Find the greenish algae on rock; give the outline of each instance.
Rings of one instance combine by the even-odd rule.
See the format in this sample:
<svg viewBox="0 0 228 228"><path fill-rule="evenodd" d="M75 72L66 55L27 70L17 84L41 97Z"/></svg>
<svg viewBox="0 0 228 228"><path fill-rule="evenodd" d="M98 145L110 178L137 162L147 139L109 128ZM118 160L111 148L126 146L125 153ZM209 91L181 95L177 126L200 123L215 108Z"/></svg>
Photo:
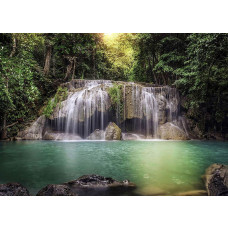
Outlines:
<svg viewBox="0 0 228 228"><path fill-rule="evenodd" d="M114 122L110 122L106 129L105 134L105 140L121 140L122 138L121 130Z"/></svg>

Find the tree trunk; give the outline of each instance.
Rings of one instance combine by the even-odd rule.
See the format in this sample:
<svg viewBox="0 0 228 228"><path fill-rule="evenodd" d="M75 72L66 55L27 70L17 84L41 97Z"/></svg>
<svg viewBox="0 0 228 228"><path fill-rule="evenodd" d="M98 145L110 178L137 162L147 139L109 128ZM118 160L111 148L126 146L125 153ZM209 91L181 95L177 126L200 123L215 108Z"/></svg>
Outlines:
<svg viewBox="0 0 228 228"><path fill-rule="evenodd" d="M10 53L10 58L11 58L15 55L16 51L16 42L17 44L15 35L13 35L13 42L11 54Z"/></svg>
<svg viewBox="0 0 228 228"><path fill-rule="evenodd" d="M7 137L7 130L6 123L7 113L4 113L3 119L3 123L2 130L1 139L6 139ZM6 78L6 89L8 93L8 78Z"/></svg>
<svg viewBox="0 0 228 228"><path fill-rule="evenodd" d="M96 49L94 49L93 52L93 79L96 79L96 71L95 58Z"/></svg>
<svg viewBox="0 0 228 228"><path fill-rule="evenodd" d="M163 80L163 84L166 85L166 81L165 77L163 73L161 73Z"/></svg>
<svg viewBox="0 0 228 228"><path fill-rule="evenodd" d="M69 75L72 75L72 79L74 79L75 75L76 65L76 57L66 56L65 57L69 62L68 66L67 64L66 74L64 80L65 80L71 76Z"/></svg>
<svg viewBox="0 0 228 228"><path fill-rule="evenodd" d="M47 45L46 48L45 64L44 69L44 74L47 75L49 74L51 61L52 49L53 48L49 45Z"/></svg>
<svg viewBox="0 0 228 228"><path fill-rule="evenodd" d="M72 79L72 81L75 77L76 63L76 59L77 58L73 57L73 66Z"/></svg>
<svg viewBox="0 0 228 228"><path fill-rule="evenodd" d="M6 139L7 138L7 134L6 121L6 113L4 114L3 123L2 130L1 139Z"/></svg>
<svg viewBox="0 0 228 228"><path fill-rule="evenodd" d="M56 76L56 72L55 59L54 54L52 59L53 67L53 76Z"/></svg>

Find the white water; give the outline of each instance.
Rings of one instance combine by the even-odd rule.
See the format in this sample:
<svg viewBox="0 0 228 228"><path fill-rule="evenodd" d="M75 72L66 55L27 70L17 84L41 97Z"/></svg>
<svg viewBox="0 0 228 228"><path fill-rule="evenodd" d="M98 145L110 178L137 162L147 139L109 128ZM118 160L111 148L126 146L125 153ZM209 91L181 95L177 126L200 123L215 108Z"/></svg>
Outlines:
<svg viewBox="0 0 228 228"><path fill-rule="evenodd" d="M176 123L174 125L186 130L183 120L180 118L179 109L179 98L178 93L175 88L165 87L146 87L133 83L123 83L122 97L123 95L122 113L120 113L120 105L116 106L116 115L110 115L110 109L111 105L110 98L107 91L113 85L111 81L101 80L83 80L74 85L74 92L70 92L66 101L63 101L56 116L52 122L58 132L63 132L67 134L71 134L78 135L84 139L97 129L104 130L110 121L113 121L122 128L123 133L128 129L124 120L128 118L130 121L131 131L138 140L142 137L136 134L142 134L151 139L158 138L158 131L159 125L168 122ZM132 116L130 119L127 115L127 96L130 96L130 100L128 99L133 110ZM126 87L131 87L131 94L127 93ZM120 115L123 115L122 123Z"/></svg>

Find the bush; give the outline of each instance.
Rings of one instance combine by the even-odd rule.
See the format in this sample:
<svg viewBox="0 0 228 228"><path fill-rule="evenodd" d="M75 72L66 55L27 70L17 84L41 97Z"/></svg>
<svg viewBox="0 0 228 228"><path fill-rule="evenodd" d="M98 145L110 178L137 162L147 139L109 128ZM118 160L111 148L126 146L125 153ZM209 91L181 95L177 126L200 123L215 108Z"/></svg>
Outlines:
<svg viewBox="0 0 228 228"><path fill-rule="evenodd" d="M59 103L63 101L67 98L67 88L65 88L59 87L54 97L54 98L49 99L48 103L44 109L43 113L47 118L51 118L50 117L52 114L58 103Z"/></svg>

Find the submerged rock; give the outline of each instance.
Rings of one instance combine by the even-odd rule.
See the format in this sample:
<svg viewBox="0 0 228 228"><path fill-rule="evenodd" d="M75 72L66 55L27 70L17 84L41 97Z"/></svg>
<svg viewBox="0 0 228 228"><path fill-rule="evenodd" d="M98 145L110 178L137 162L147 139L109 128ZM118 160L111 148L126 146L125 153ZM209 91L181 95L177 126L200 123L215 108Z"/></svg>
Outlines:
<svg viewBox="0 0 228 228"><path fill-rule="evenodd" d="M37 193L37 196L77 196L77 194L76 194L66 185L61 185L52 184L48 185L42 189Z"/></svg>
<svg viewBox="0 0 228 228"><path fill-rule="evenodd" d="M170 140L187 140L189 139L185 132L180 128L172 123L168 122L164 124L160 126L159 125L158 134L161 139Z"/></svg>
<svg viewBox="0 0 228 228"><path fill-rule="evenodd" d="M105 139L105 131L97 129L86 138L89 140L101 140Z"/></svg>
<svg viewBox="0 0 228 228"><path fill-rule="evenodd" d="M110 122L106 129L105 134L105 140L121 140L122 138L121 130L114 122Z"/></svg>
<svg viewBox="0 0 228 228"><path fill-rule="evenodd" d="M18 137L23 139L26 140L41 140L43 136L45 130L46 118L44 115L41 115L36 121L32 123L32 125L28 127L24 130L18 133Z"/></svg>
<svg viewBox="0 0 228 228"><path fill-rule="evenodd" d="M208 195L213 196L228 196L228 167L227 165L217 164L213 164L206 170L205 179L205 183L208 194Z"/></svg>
<svg viewBox="0 0 228 228"><path fill-rule="evenodd" d="M75 180L59 185L49 185L39 191L37 195L42 196L59 195L67 195L71 196L75 195L84 196L90 196L119 195L129 194L134 190L136 186L132 183L127 180L122 181L118 181L113 179L109 177L105 177L92 174L94 175L85 175Z"/></svg>
<svg viewBox="0 0 228 228"><path fill-rule="evenodd" d="M29 192L25 187L18 183L8 183L6 184L0 184L0 196L29 196Z"/></svg>

